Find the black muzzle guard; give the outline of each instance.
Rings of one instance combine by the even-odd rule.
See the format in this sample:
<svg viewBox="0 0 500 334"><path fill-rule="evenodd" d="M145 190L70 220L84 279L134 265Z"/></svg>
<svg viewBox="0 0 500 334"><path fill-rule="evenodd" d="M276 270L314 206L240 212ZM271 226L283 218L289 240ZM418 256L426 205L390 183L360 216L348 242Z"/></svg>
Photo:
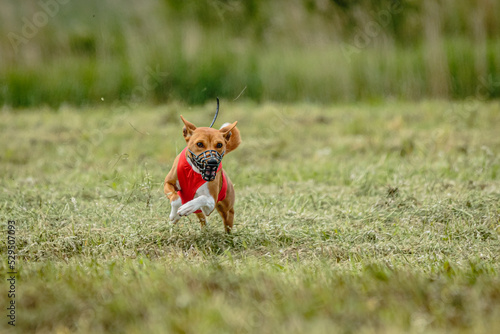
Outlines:
<svg viewBox="0 0 500 334"><path fill-rule="evenodd" d="M219 166L221 162L225 152L220 153L214 150L207 150L203 152L198 155L194 154L191 150L188 149L191 155L191 159L196 168L200 171L203 179L204 180L209 182L214 180Z"/></svg>

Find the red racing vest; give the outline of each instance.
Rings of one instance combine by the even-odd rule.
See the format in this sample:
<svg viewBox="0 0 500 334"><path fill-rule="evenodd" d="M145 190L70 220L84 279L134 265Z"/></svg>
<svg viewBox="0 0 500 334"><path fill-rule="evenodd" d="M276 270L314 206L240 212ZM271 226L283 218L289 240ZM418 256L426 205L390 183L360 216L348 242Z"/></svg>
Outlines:
<svg viewBox="0 0 500 334"><path fill-rule="evenodd" d="M180 187L181 190L177 192L181 199L182 205L194 199L195 194L198 189L206 182L199 173L195 172L192 167L187 160L186 155L187 147L181 152L177 167L177 176ZM222 171L222 186L219 192L217 202L219 202L225 199L227 191L227 180L225 175L222 169L222 162L218 168L217 172ZM194 213L200 213L202 210L198 210Z"/></svg>

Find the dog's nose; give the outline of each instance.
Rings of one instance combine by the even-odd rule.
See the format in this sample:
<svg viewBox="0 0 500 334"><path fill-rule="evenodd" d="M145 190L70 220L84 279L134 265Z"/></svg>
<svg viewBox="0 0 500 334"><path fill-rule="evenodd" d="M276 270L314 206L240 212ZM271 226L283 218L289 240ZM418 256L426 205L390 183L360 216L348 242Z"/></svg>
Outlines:
<svg viewBox="0 0 500 334"><path fill-rule="evenodd" d="M218 160L214 158L212 158L208 160L207 163L209 165L218 165Z"/></svg>

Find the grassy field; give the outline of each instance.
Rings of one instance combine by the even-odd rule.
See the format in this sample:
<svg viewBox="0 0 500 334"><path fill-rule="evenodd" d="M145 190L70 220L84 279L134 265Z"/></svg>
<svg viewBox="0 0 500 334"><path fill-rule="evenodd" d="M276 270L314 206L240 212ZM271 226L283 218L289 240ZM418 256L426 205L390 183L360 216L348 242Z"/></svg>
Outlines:
<svg viewBox="0 0 500 334"><path fill-rule="evenodd" d="M163 180L174 158L184 145L179 114L198 125L208 126L214 111L214 103L195 107L175 103L154 107L142 105L133 110L125 107L61 108L57 110L0 110L0 199L1 253L7 254L7 220L16 220L16 328L7 325L8 286L6 257L1 262L0 304L2 309L0 331L26 333L112 332L143 333L487 333L500 332L500 135L500 102L454 103L435 101L412 103L394 102L324 106L311 104L282 104L222 101L218 127L224 122L238 120L244 144L223 159L225 168L235 184L237 198L234 234L225 236L220 218L212 214L207 229L201 230L195 217L184 218L175 226L167 221L170 206L163 194Z"/></svg>

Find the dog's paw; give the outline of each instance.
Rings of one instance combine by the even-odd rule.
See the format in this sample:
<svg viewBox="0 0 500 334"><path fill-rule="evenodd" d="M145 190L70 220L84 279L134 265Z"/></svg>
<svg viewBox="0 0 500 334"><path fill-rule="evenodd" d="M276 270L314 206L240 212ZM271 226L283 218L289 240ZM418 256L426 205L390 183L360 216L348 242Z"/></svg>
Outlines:
<svg viewBox="0 0 500 334"><path fill-rule="evenodd" d="M176 213L174 214L170 214L169 218L172 223L172 224L176 224L181 218L181 216L180 216Z"/></svg>
<svg viewBox="0 0 500 334"><path fill-rule="evenodd" d="M181 217L179 216L177 212L182 203L180 198L178 198L178 199L172 202L171 203L171 211L169 217L170 221L175 224Z"/></svg>
<svg viewBox="0 0 500 334"><path fill-rule="evenodd" d="M186 216L193 213L199 209L199 207L192 201L190 201L183 205L177 210L177 214L180 216Z"/></svg>

